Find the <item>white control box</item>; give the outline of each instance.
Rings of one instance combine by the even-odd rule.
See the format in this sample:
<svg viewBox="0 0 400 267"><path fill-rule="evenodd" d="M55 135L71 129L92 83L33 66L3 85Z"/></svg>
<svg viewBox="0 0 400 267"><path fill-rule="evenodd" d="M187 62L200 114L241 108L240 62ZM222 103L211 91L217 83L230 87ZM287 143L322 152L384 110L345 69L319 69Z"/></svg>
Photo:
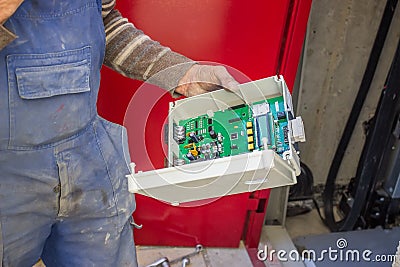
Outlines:
<svg viewBox="0 0 400 267"><path fill-rule="evenodd" d="M131 164L131 174L127 176L130 192L146 195L174 205L199 200L222 197L228 195L296 184L296 175L300 175L300 161L295 146L295 142L305 142L305 133L303 123L300 117L294 117L291 95L282 76L274 76L267 78L239 85L240 90L237 94L220 90L180 100L170 103L168 122L168 167L161 169L143 172L135 169L135 163ZM176 137L177 129L182 132Z"/></svg>

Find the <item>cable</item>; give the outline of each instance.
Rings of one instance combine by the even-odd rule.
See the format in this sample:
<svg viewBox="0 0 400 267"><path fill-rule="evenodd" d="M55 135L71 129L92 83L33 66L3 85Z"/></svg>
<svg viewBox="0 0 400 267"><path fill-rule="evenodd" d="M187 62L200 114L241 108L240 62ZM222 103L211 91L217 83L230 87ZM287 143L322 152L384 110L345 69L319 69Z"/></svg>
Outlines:
<svg viewBox="0 0 400 267"><path fill-rule="evenodd" d="M312 198L314 205L317 211L320 218L323 222L325 225L326 223L326 221L324 217L323 217L321 212L320 209L319 205L316 199L314 198Z"/></svg>

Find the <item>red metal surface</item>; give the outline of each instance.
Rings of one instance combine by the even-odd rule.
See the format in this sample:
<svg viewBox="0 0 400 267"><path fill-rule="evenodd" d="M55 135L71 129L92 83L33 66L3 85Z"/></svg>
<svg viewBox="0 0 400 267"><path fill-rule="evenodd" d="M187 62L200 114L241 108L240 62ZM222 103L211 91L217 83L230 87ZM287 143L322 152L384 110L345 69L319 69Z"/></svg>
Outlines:
<svg viewBox="0 0 400 267"><path fill-rule="evenodd" d="M244 231L243 235L243 239L247 247L252 248L257 248L259 243L261 231L264 224L265 214L268 203L269 195L271 190L260 190L262 191L257 191L251 194L249 201L251 201L255 204L251 206L253 207L249 207L249 214Z"/></svg>
<svg viewBox="0 0 400 267"><path fill-rule="evenodd" d="M292 87L297 67L311 0L295 1L286 0L276 1L270 0L238 1L216 0L190 0L186 1L176 0L118 0L118 9L138 27L154 39L171 48L196 60L216 61L230 66L239 70L254 80L280 73L284 74L290 88ZM253 226L246 228L246 235L259 236L259 230L262 225L261 215L252 215L247 209L250 194L246 193L222 198L206 205L184 208L171 206L147 197L137 196L137 210L134 215L136 222L144 225L143 229L135 232L136 243L150 245L193 245L199 242L206 246L236 247L240 241L248 214ZM128 130L131 157L139 170L147 170L164 166L164 156L161 142L162 126L167 115L168 102L173 99L167 95L163 95L161 90L148 85L145 91L140 82L127 79L105 68L102 72L102 84L98 102L99 113L107 119L122 124L129 101L133 95L136 104L126 123ZM297 10L295 17L292 10Z"/></svg>
<svg viewBox="0 0 400 267"><path fill-rule="evenodd" d="M247 246L247 252L252 263L253 267L265 267L266 265L263 261L259 260L257 256L258 252L258 248L248 248ZM281 265L276 265L279 266ZM268 264L267 266L269 266Z"/></svg>
<svg viewBox="0 0 400 267"><path fill-rule="evenodd" d="M138 223L143 223L144 226L142 230L136 230L135 235L135 242L144 245L194 246L196 244L202 244L206 246L223 247L236 247L242 235L243 227L246 216L246 202L248 198L248 194L239 194L231 197L220 198L217 202L203 206L187 208L179 208L170 206L153 199L138 195L137 198L138 205L135 218Z"/></svg>
<svg viewBox="0 0 400 267"><path fill-rule="evenodd" d="M270 190L263 190L261 191L257 191L250 195L250 199L254 204L249 209L248 216L246 222L246 226L243 233L243 238L249 257L252 262L254 267L261 267L266 265L257 258L258 246L260 239L260 237L264 223L266 210L270 193Z"/></svg>
<svg viewBox="0 0 400 267"><path fill-rule="evenodd" d="M282 46L282 51L278 66L277 73L283 75L288 86L292 90L295 80L303 44L304 37L306 32L309 13L311 8L312 0L292 0L289 7L289 11L286 26L285 35L285 39Z"/></svg>

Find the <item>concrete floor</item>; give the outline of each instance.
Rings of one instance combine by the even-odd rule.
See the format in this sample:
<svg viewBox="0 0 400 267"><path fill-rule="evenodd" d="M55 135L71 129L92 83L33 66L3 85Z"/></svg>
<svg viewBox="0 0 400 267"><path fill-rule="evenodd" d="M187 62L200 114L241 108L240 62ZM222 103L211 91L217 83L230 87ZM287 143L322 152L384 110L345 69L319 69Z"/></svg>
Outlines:
<svg viewBox="0 0 400 267"><path fill-rule="evenodd" d="M240 247L235 249L213 248L206 248L199 254L190 258L192 263L188 266L199 267L217 267L221 266L240 267L252 266L251 262L246 250L241 243ZM293 217L288 217L286 221L286 229L291 239L301 236L328 233L329 231L322 222L317 214L316 210L312 210L311 212ZM139 266L145 266L163 257L166 257L171 260L194 251L194 248L159 247L144 247L138 246L137 249L138 260ZM261 237L259 248L262 248L267 245L276 249L281 249L276 247L277 245L271 243L270 237L274 236L276 230L268 231L272 228L264 227ZM265 265L269 267L285 266L283 264L276 261L272 262L265 262ZM175 264L174 266L182 266L179 264Z"/></svg>
<svg viewBox="0 0 400 267"><path fill-rule="evenodd" d="M301 236L328 233L329 231L321 221L315 209L311 212L293 217L288 217L286 221L286 228L288 236L283 236L287 233L282 234L279 226L265 226L261 235L259 247L261 250L266 245L277 250L282 249L282 244L286 241L278 240L281 244L275 243L271 241L284 238L291 239ZM190 258L190 266L195 267L222 267L226 266L233 267L243 267L252 266L249 256L242 242L239 248L206 248L200 253ZM154 262L163 257L166 257L171 260L193 252L195 248L181 247L159 247L137 246L138 263L140 267L146 266ZM265 266L272 267L284 267L288 266L275 260L271 262L269 261L265 262ZM44 263L40 262L33 267L45 267ZM181 262L171 266L182 266Z"/></svg>
<svg viewBox="0 0 400 267"><path fill-rule="evenodd" d="M292 217L288 217L286 220L286 228L290 237L293 239L300 236L320 234L331 232L323 223L319 217L316 209L313 209L311 212L304 214Z"/></svg>
<svg viewBox="0 0 400 267"><path fill-rule="evenodd" d="M251 266L251 261L242 243L239 248L235 249L210 248L206 248L200 253L190 258L190 266L206 267L219 266ZM138 262L139 266L146 266L163 257L167 257L170 261L174 259L190 253L194 251L194 248L159 247L142 247L138 246L137 248ZM182 266L182 263L172 264L171 266Z"/></svg>

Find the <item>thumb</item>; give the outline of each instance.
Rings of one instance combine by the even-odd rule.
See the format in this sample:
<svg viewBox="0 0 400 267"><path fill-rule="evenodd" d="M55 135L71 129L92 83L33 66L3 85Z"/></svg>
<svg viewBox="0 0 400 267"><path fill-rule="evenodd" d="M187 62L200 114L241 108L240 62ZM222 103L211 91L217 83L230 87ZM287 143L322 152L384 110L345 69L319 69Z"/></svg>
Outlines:
<svg viewBox="0 0 400 267"><path fill-rule="evenodd" d="M222 74L221 72L219 78L220 80L220 84L225 90L233 93L239 98L246 102L242 93L239 86L240 84L225 70Z"/></svg>

